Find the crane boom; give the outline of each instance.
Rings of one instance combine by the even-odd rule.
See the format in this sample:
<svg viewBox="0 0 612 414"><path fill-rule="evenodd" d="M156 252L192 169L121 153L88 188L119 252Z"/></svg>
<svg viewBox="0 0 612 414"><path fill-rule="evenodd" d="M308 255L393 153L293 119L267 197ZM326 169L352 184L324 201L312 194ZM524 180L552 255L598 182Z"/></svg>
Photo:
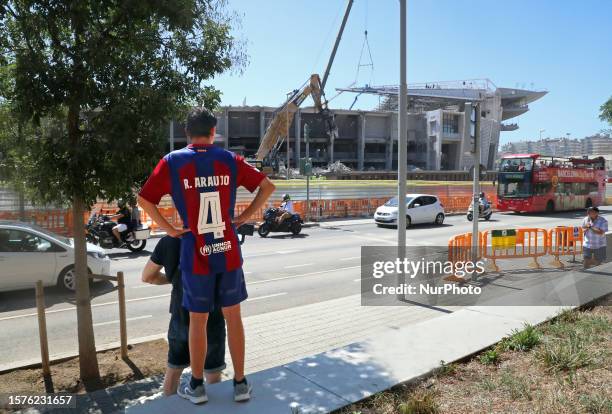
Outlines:
<svg viewBox="0 0 612 414"><path fill-rule="evenodd" d="M353 4L353 0L348 0L347 4L341 25L333 47L323 78L321 85L321 89L325 90L325 87L337 50L347 21Z"/></svg>
<svg viewBox="0 0 612 414"><path fill-rule="evenodd" d="M321 81L318 74L312 74L308 83L301 90L297 90L281 107L277 109L268 127L257 151L255 157L257 161L263 161L269 155L275 155L276 150L287 136L288 132L288 127L292 122L296 112L304 100L309 96L311 96L318 112L324 116L328 131L333 137L336 131L335 123L332 115L327 106L321 86Z"/></svg>

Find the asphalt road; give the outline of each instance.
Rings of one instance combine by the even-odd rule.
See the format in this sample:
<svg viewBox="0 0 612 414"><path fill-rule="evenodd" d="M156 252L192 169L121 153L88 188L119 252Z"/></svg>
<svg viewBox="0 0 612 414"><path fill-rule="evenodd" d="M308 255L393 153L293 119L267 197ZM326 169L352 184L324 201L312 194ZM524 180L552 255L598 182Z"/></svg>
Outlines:
<svg viewBox="0 0 612 414"><path fill-rule="evenodd" d="M332 299L357 294L360 288L360 247L370 245L393 245L397 234L395 229L377 227L374 223L361 221L349 225L335 226L331 223L307 229L298 237L276 233L265 239L257 237L249 238L243 247L249 298L243 308L243 315L249 316ZM168 312L170 287L143 284L140 280L140 273L157 241L153 239L147 244L147 250L136 256L123 251L112 251L112 272L123 271L126 278L128 333L130 340L166 332L169 317ZM36 312L33 290L0 293L0 366L14 362L40 358L39 353ZM50 287L46 290L47 322L51 355L77 351L76 314L72 295ZM97 346L118 341L119 334L117 293L110 282L94 283L92 305ZM538 215L495 214L490 222L480 221L481 229L523 227L552 227L558 225L579 225L583 212L556 213L552 216ZM445 246L450 236L471 231L471 223L462 216L449 216L443 226L425 225L414 226L407 230L407 245ZM612 208L607 208L604 214L612 214Z"/></svg>

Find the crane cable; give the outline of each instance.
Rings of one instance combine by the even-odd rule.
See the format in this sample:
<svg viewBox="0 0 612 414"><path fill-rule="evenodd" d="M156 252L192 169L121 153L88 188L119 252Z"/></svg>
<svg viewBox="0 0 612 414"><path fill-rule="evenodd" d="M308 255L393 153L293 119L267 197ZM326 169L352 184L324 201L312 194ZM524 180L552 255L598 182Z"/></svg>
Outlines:
<svg viewBox="0 0 612 414"><path fill-rule="evenodd" d="M366 0L366 10L364 20L364 37L361 48L354 81L347 86L347 89L357 84L359 77L361 69L365 67L370 67L370 77L367 85L365 86L371 85L374 80L374 64L370 46L368 38L368 16L369 12L368 3ZM363 93L358 93L355 98L349 109L349 110L353 108L359 97ZM340 91L327 101L330 102L339 96L344 91ZM364 60L364 51L368 51L366 57L368 59L366 63L362 63Z"/></svg>

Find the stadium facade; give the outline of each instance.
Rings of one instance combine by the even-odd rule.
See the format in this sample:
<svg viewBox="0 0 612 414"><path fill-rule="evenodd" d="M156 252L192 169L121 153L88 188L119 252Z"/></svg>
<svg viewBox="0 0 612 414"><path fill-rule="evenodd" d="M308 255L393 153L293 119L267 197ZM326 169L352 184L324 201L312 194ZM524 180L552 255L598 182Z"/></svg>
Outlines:
<svg viewBox="0 0 612 414"><path fill-rule="evenodd" d="M493 167L499 147L500 132L517 130L518 124L504 122L527 112L530 103L544 96L548 92L495 87L489 80L467 80L451 82L436 82L409 86L408 113L408 162L410 166L426 170L465 170L472 166L472 160L463 147L464 138L469 135L469 127L464 110L465 102L481 101L481 163L489 168ZM312 107L305 107L298 110L289 129L289 145L290 167L297 167L300 157L306 156L306 144L303 134L305 123L309 126L309 154L315 166L324 166L331 162L339 161L356 170L397 170L397 142L398 132L397 109L397 86L368 87L339 89L342 93L373 94L383 97L382 104L374 110L364 111L331 108L334 113L339 134L334 141L327 135L323 121ZM225 106L218 111L217 144L247 156L254 155L276 108L260 106ZM187 144L182 124L173 121L170 127L169 148L178 148ZM279 155L282 160L286 159L287 146L283 143Z"/></svg>

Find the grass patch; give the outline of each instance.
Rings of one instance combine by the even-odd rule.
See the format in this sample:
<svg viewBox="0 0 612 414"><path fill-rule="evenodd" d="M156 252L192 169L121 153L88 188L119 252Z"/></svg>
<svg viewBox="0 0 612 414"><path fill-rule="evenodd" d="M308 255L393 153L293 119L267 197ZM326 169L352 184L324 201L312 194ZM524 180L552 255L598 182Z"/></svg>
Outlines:
<svg viewBox="0 0 612 414"><path fill-rule="evenodd" d="M452 375L456 373L457 369L457 364L453 363L451 363L447 364L444 360L440 361L440 365L434 372L434 376L438 376L436 377L443 376Z"/></svg>
<svg viewBox="0 0 612 414"><path fill-rule="evenodd" d="M329 180L322 177L320 178L311 178L310 183L312 185L317 185L333 187L357 187L361 186L368 187L397 187L397 180ZM466 186L472 186L472 181L438 181L416 180L409 180L406 187L417 186L439 186L443 187ZM274 179L273 182L278 187L306 186L306 179L292 179L288 180L284 179ZM491 182L482 182L481 185L491 185Z"/></svg>
<svg viewBox="0 0 612 414"><path fill-rule="evenodd" d="M502 371L501 377L499 382L500 388L507 392L509 396L513 399L525 399L530 401L532 400L532 396L529 383L526 379L521 376L519 376L508 370Z"/></svg>
<svg viewBox="0 0 612 414"><path fill-rule="evenodd" d="M536 358L549 370L557 372L574 372L578 369L591 365L594 359L592 354L587 347L585 339L574 331L569 331L566 339L555 338L543 345L535 354Z"/></svg>
<svg viewBox="0 0 612 414"><path fill-rule="evenodd" d="M408 401L399 404L398 409L400 414L436 414L440 412L438 403L436 401L436 396L434 392L427 390L423 391L420 391L411 396Z"/></svg>
<svg viewBox="0 0 612 414"><path fill-rule="evenodd" d="M496 348L485 351L478 358L480 362L484 365L495 365L499 363L500 359L500 353Z"/></svg>
<svg viewBox="0 0 612 414"><path fill-rule="evenodd" d="M589 309L566 311L559 314L554 320L536 327L525 325L522 329L514 331L500 343L465 362L448 364L442 361L432 376L417 383L403 384L336 412L342 414L446 413L454 414L482 413L595 414L612 414L612 308L612 294Z"/></svg>
<svg viewBox="0 0 612 414"><path fill-rule="evenodd" d="M593 394L589 395L581 395L579 398L579 404L583 407L584 411L590 414L608 414L612 413L612 399L606 395L598 394Z"/></svg>
<svg viewBox="0 0 612 414"><path fill-rule="evenodd" d="M504 339L501 343L502 349L514 351L520 351L522 352L529 351L541 342L541 336L535 327L526 323L522 330L513 330L511 336Z"/></svg>

